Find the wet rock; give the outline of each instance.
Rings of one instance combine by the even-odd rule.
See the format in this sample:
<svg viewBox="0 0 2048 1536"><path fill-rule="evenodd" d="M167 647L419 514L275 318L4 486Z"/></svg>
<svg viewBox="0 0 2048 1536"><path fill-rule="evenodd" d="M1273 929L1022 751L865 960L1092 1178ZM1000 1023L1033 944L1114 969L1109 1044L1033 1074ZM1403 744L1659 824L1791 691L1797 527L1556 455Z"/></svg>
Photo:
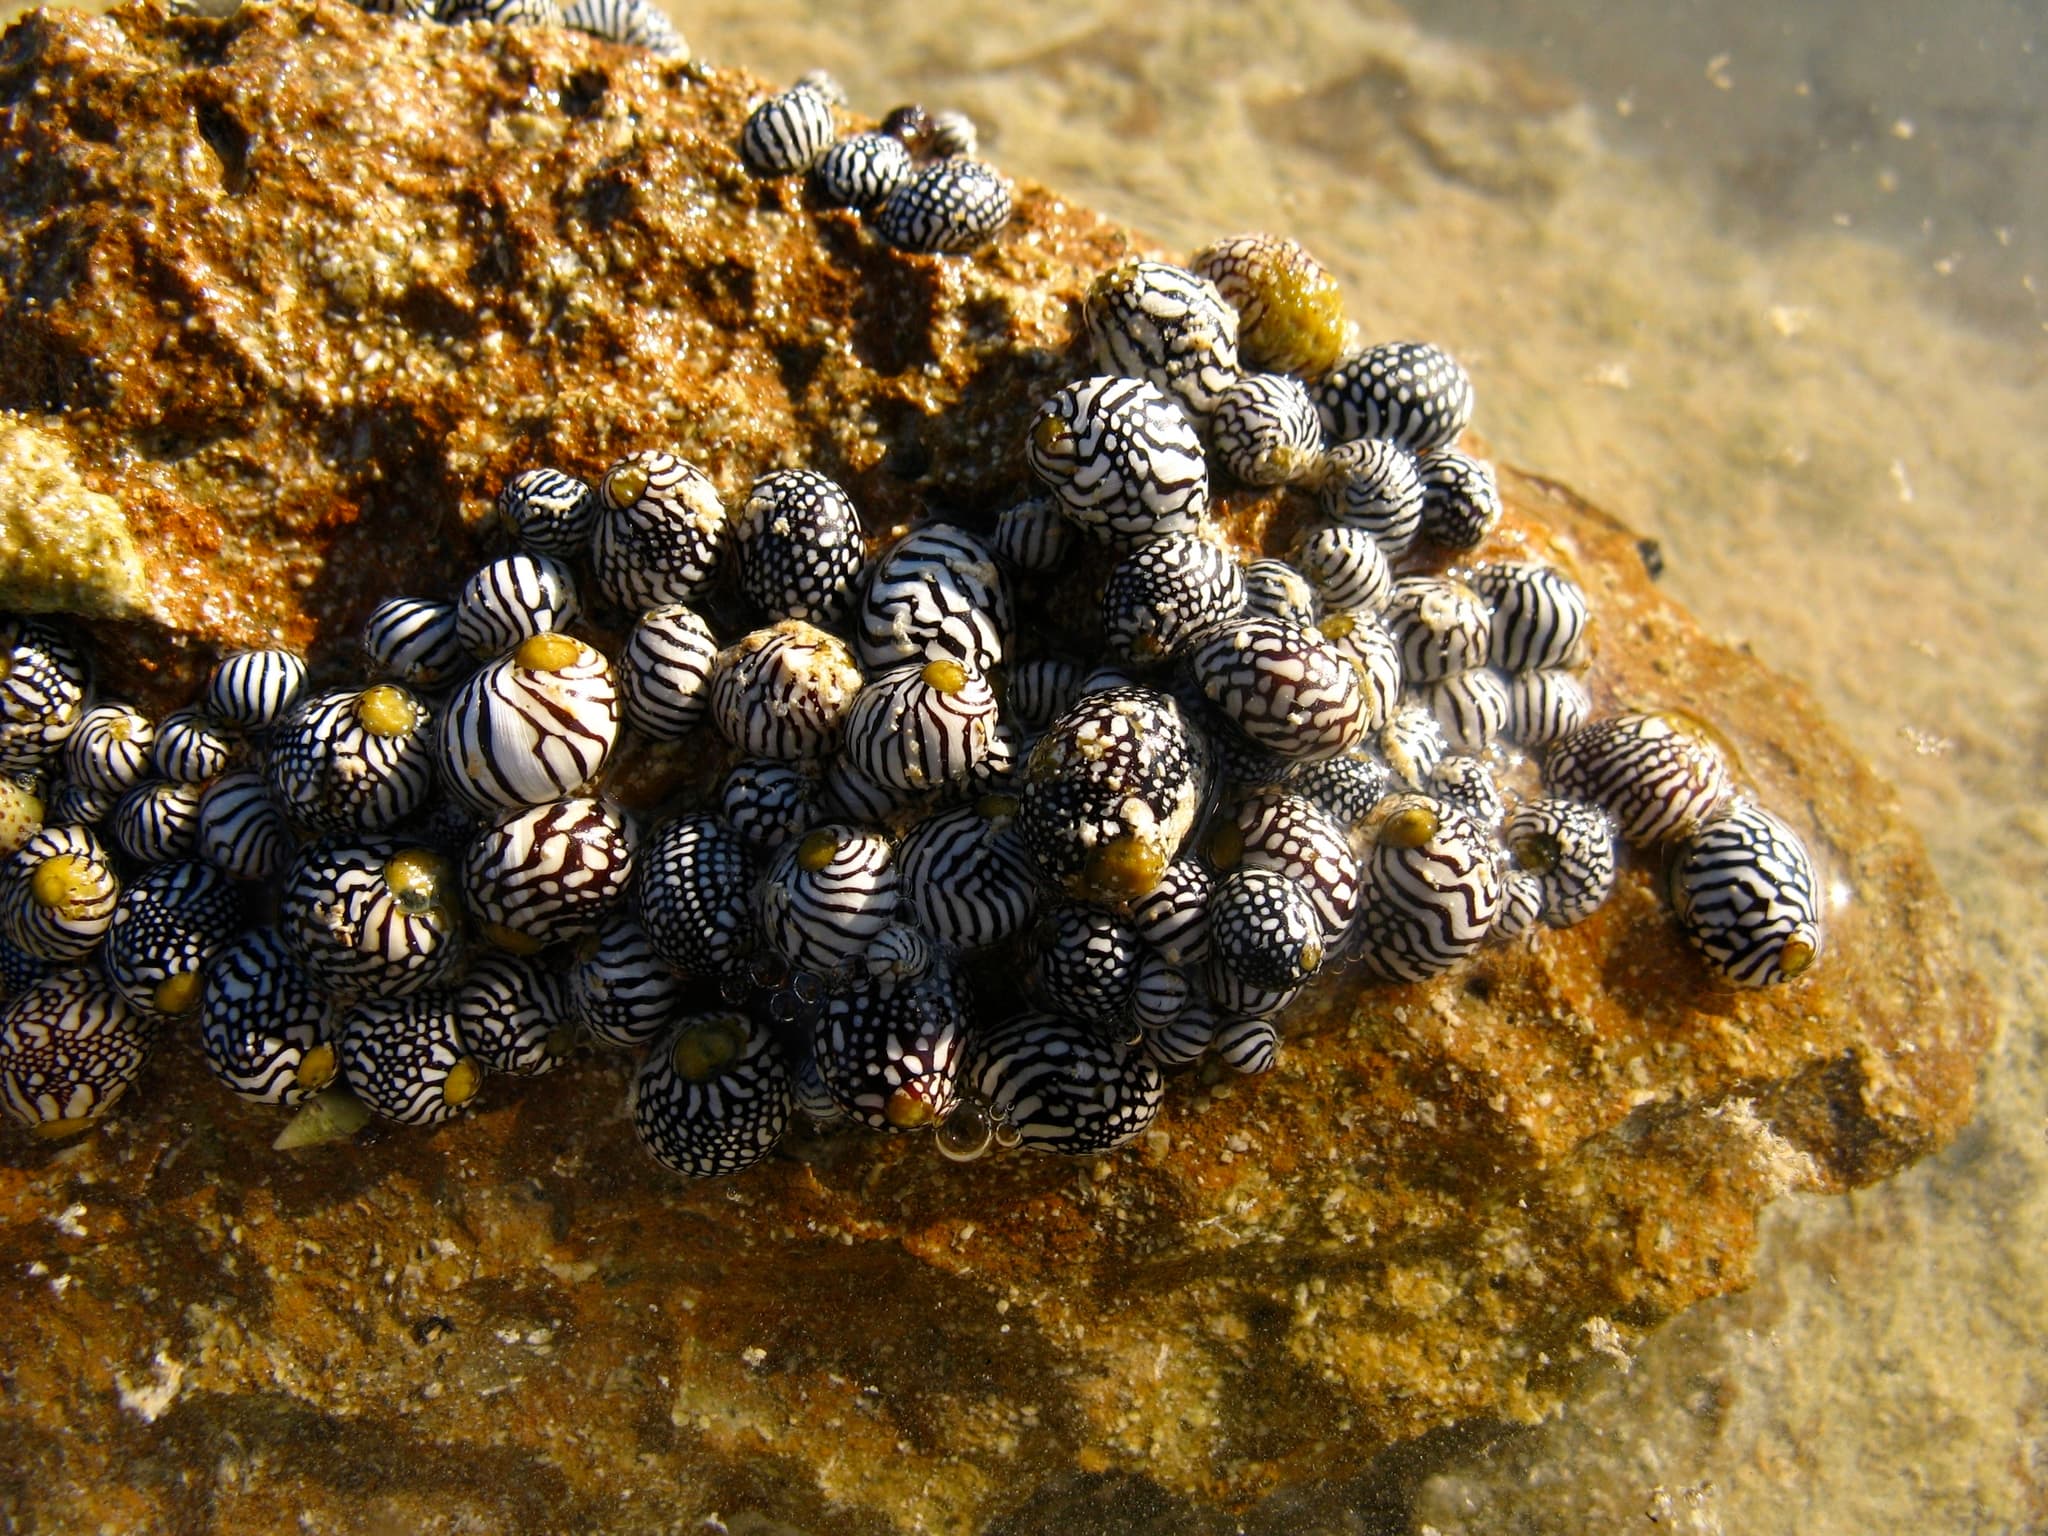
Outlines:
<svg viewBox="0 0 2048 1536"><path fill-rule="evenodd" d="M1083 1162L1019 1155L955 1167L920 1138L810 1137L741 1180L682 1186L639 1152L623 1109L625 1061L591 1058L524 1088L493 1082L479 1114L444 1128L276 1155L276 1122L212 1087L188 1038L166 1044L122 1117L77 1146L0 1143L0 1261L18 1289L0 1320L0 1509L27 1526L263 1525L288 1509L303 1528L667 1529L715 1512L819 1531L1071 1528L1077 1518L1198 1530L1215 1510L1259 1505L1283 1529L1422 1436L1540 1414L1665 1317L1746 1282L1759 1209L1788 1188L1840 1191L1883 1178L1947 1139L1965 1118L1990 1018L1913 828L1799 691L1704 634L1649 584L1633 535L1555 484L1504 472L1509 514L1487 550L1566 564L1598 614L1598 704L1681 706L1715 722L1738 751L1742 776L1809 841L1833 893L1829 954L1808 981L1762 995L1716 989L1677 933L1643 862L1594 920L1418 988L1326 976L1289 1020L1281 1067L1258 1082L1179 1080L1159 1127L1126 1154ZM542 462L590 474L630 447L671 446L734 492L771 465L802 462L843 480L875 531L937 507L979 516L1023 491L1022 431L1037 400L1080 369L1079 296L1137 238L1028 185L1004 238L972 260L894 253L790 183L748 178L733 148L757 81L547 31L417 27L322 5L246 5L229 18L37 13L0 38L0 150L20 171L0 191L0 407L32 419L37 448L121 510L152 579L147 615L101 631L107 672L154 703L178 695L220 645L281 639L338 657L364 610L396 587L438 593L495 548L488 496L511 471ZM1283 545L1291 513L1276 497L1231 505L1236 535Z"/></svg>

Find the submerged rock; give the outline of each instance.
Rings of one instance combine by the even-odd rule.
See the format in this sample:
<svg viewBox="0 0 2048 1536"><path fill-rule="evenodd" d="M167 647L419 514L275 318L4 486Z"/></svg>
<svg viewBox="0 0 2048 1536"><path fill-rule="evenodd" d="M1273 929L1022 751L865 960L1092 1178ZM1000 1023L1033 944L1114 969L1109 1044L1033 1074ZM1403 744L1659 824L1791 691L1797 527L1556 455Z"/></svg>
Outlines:
<svg viewBox="0 0 2048 1536"><path fill-rule="evenodd" d="M1598 617L1597 707L1680 707L1716 723L1748 784L1803 835L1830 893L1828 957L1792 987L1732 994L1709 981L1640 860L1596 917L1418 987L1325 975L1288 1017L1281 1066L1259 1081L1183 1082L1138 1148L1087 1162L1020 1154L957 1167L919 1139L812 1137L740 1180L683 1185L641 1154L622 1106L628 1062L583 1060L444 1129L273 1154L279 1123L218 1091L185 1040L160 1051L125 1118L64 1149L11 1137L0 1151L0 1254L23 1289L0 1323L11 1410L0 1430L26 1521L149 1526L299 1513L303 1524L642 1529L746 1509L817 1530L1052 1529L1082 1500L1098 1524L1144 1509L1176 1527L1274 1495L1298 1510L1401 1443L1457 1423L1537 1416L1570 1392L1583 1363L1748 1277L1757 1210L1785 1189L1845 1190L1884 1177L1946 1140L1965 1119L1989 1013L1913 828L1798 690L1703 634L1649 583L1632 534L1550 482L1503 471L1507 516L1479 553L1567 567ZM98 631L103 674L156 706L181 698L219 645L283 642L338 656L373 602L397 589L440 595L494 549L489 496L516 469L548 463L591 475L625 451L659 444L704 466L728 498L778 463L820 468L848 487L873 532L936 506L990 513L1028 489L1020 445L1037 402L1086 368L1081 297L1139 239L1026 183L1002 238L968 259L897 253L790 182L751 179L735 151L758 81L545 29L427 28L323 5L247 5L228 18L34 13L0 39L0 148L22 172L0 194L0 402L131 536L152 578L145 616L122 558L93 565L103 602L54 575L12 602L130 618ZM1231 497L1232 534L1285 546L1282 498Z"/></svg>

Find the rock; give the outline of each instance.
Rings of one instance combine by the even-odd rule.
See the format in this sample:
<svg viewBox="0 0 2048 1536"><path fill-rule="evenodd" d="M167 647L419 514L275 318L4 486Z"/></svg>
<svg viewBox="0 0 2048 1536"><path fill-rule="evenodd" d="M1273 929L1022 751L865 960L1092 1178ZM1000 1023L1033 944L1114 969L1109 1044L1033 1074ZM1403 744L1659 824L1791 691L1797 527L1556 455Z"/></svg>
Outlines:
<svg viewBox="0 0 2048 1536"><path fill-rule="evenodd" d="M1256 1503L1289 1528L1420 1435L1544 1413L1661 1319L1746 1282L1759 1210L1787 1188L1842 1191L1885 1177L1946 1140L1966 1118L1990 1014L1918 841L1888 793L1793 687L1703 633L1650 584L1632 534L1555 484L1504 470L1509 515L1488 547L1567 564L1598 614L1597 703L1685 706L1724 731L1750 784L1808 839L1834 894L1828 954L1807 981L1737 996L1709 984L1638 861L1595 919L1419 988L1327 976L1289 1019L1281 1067L1264 1080L1179 1081L1158 1128L1128 1153L1079 1163L1021 1154L955 1167L918 1138L810 1136L742 1179L684 1186L639 1152L622 1107L627 1062L592 1058L524 1088L492 1082L480 1113L441 1129L273 1154L278 1122L217 1091L184 1038L162 1050L125 1113L82 1144L0 1143L0 1256L22 1289L0 1320L2 1511L26 1526L259 1526L290 1509L304 1528L660 1529L742 1512L807 1530L1070 1529L1076 1520L1186 1531ZM843 480L875 532L933 507L985 515L1026 490L1022 432L1038 399L1083 369L1078 304L1091 276L1143 242L1029 184L1001 241L974 259L906 256L740 167L734 146L757 81L541 29L423 28L324 4L246 5L229 18L34 13L0 38L0 153L28 168L0 191L0 406L128 525L152 579L146 614L95 631L107 675L154 706L181 697L218 646L282 639L332 661L372 602L397 587L439 593L495 546L488 497L511 471L541 462L591 474L629 447L671 446L734 493L771 465L801 462ZM1232 498L1237 536L1285 540L1285 502ZM50 581L40 606L91 607Z"/></svg>

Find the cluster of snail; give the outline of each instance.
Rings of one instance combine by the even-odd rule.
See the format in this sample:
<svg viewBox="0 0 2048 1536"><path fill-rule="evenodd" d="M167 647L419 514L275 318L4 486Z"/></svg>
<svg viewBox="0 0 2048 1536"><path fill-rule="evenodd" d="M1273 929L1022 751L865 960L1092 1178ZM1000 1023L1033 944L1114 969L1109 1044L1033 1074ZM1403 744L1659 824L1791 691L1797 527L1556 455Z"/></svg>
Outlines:
<svg viewBox="0 0 2048 1536"><path fill-rule="evenodd" d="M1735 986L1774 985L1806 972L1822 948L1817 877L1797 834L1737 788L1711 730L1673 709L1592 718L1586 594L1540 562L1471 560L1503 512L1492 466L1458 446L1474 403L1465 369L1429 343L1358 344L1330 275L1292 240L1244 234L1174 264L1133 258L1098 276L1083 307L1096 372L1049 393L1017 449L1034 488L996 515L927 522L883 546L843 486L807 468L766 472L731 506L702 469L665 450L633 452L592 479L535 467L500 486L496 508L517 549L480 568L453 598L393 596L363 626L361 678L313 681L299 656L269 649L223 657L198 700L157 720L94 694L83 649L60 623L0 619L0 1106L42 1135L75 1134L108 1112L162 1040L184 1038L233 1093L279 1107L345 1102L393 1123L438 1124L474 1105L489 1076L546 1073L587 1047L638 1053L630 1094L635 1130L658 1160L686 1176L730 1175L762 1160L796 1121L927 1131L956 1159L1002 1145L1096 1154L1140 1136L1162 1109L1169 1074L1205 1061L1248 1075L1273 1067L1289 1005L1317 973L1348 962L1387 982L1426 982L1491 944L1525 943L1595 912L1614 885L1621 845L1663 852L1675 918L1709 968ZM756 175L803 173L906 252L958 252L999 236L1011 201L960 118L904 108L878 133L836 137L830 83L811 77L757 107L737 149ZM608 794L623 739L716 753L724 770L712 796L631 814ZM1211 516L1216 481L1276 491L1301 524L1283 558L1240 554ZM620 0L569 8L625 29Z"/></svg>

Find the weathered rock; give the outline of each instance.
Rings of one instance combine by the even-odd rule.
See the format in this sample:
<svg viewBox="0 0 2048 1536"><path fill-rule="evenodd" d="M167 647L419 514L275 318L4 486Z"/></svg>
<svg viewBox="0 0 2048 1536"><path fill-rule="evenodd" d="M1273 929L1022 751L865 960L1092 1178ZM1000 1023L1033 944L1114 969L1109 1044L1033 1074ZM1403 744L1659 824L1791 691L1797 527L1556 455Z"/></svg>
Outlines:
<svg viewBox="0 0 2048 1536"><path fill-rule="evenodd" d="M1 1317L0 1509L26 1526L266 1526L287 1510L306 1528L662 1529L744 1509L818 1530L1071 1528L1149 1512L1169 1530L1276 1492L1294 1512L1392 1446L1449 1424L1538 1414L1570 1389L1581 1362L1746 1279L1757 1210L1787 1186L1842 1190L1888 1175L1955 1131L1990 1024L1980 987L1958 958L1953 916L1891 799L1795 690L1701 633L1647 582L1631 535L1557 486L1506 474L1511 513L1493 546L1568 563L1599 614L1599 702L1680 705L1718 723L1748 781L1808 839L1835 894L1828 954L1809 981L1765 995L1714 989L1673 928L1643 865L1595 920L1417 989L1330 976L1293 1017L1282 1068L1258 1082L1180 1083L1159 1128L1131 1153L1080 1164L1021 1155L955 1168L919 1139L816 1137L739 1181L679 1186L633 1145L619 1061L584 1061L448 1127L282 1157L266 1150L277 1123L215 1090L186 1040L161 1053L125 1118L67 1149L10 1139L0 1155L0 1255L23 1289ZM1025 489L1021 434L1035 401L1080 368L1079 294L1136 239L1027 185L1010 231L974 260L900 255L787 184L749 179L734 150L753 81L545 31L418 28L323 4L178 20L147 9L28 17L0 39L0 151L15 170L0 197L0 397L121 510L153 575L149 618L105 633L107 670L161 703L222 644L281 638L336 654L375 597L445 587L491 548L489 491L534 462L592 473L628 447L673 446L733 491L774 463L806 463L844 480L875 530L936 506L985 513ZM1273 498L1234 507L1239 535L1283 537L1288 510Z"/></svg>

